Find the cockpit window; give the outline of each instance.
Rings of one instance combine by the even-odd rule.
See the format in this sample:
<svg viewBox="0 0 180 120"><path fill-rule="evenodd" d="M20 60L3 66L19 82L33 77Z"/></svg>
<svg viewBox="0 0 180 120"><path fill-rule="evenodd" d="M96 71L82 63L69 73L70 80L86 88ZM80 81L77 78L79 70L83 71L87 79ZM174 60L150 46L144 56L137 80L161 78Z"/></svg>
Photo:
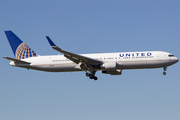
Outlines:
<svg viewBox="0 0 180 120"><path fill-rule="evenodd" d="M170 54L169 57L173 57L175 56Z"/></svg>

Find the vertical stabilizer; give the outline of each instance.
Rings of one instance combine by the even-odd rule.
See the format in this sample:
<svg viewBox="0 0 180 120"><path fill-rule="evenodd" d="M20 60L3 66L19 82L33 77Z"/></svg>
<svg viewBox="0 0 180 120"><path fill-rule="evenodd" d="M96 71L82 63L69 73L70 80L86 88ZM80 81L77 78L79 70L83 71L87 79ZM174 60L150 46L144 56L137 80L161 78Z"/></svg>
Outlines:
<svg viewBox="0 0 180 120"><path fill-rule="evenodd" d="M17 59L26 59L26 58L38 56L34 51L30 48L19 38L11 31L5 31L5 33L12 49L15 57Z"/></svg>

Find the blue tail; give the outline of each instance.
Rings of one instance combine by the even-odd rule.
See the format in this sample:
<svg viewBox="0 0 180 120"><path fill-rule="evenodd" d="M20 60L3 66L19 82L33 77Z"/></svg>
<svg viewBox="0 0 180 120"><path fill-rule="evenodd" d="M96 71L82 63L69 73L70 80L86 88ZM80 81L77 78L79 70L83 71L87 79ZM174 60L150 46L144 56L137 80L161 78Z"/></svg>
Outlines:
<svg viewBox="0 0 180 120"><path fill-rule="evenodd" d="M34 51L30 48L21 40L11 31L5 31L5 33L12 49L15 57L17 59L26 59L26 58L38 56Z"/></svg>

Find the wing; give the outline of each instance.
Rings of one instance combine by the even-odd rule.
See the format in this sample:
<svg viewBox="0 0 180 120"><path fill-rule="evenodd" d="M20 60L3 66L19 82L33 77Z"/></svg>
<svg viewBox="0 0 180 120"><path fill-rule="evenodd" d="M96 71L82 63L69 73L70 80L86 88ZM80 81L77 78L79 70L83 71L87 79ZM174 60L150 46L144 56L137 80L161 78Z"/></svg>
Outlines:
<svg viewBox="0 0 180 120"><path fill-rule="evenodd" d="M86 64L89 65L99 65L103 63L102 61L91 58L84 56L73 53L63 50L54 44L54 42L47 36L45 37L48 39L49 43L53 49L54 49L64 54L64 56L72 61L77 64L81 62Z"/></svg>
<svg viewBox="0 0 180 120"><path fill-rule="evenodd" d="M31 64L31 63L20 60L8 57L2 57L4 58L11 61L18 63L25 64Z"/></svg>

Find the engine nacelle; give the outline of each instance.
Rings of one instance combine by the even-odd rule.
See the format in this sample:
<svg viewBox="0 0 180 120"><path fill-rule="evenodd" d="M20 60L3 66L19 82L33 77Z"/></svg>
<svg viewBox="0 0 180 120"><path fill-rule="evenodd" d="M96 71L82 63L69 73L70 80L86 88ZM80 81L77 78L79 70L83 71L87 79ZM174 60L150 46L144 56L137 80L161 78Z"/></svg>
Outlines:
<svg viewBox="0 0 180 120"><path fill-rule="evenodd" d="M116 70L117 66L117 63L115 62L105 62L102 66L101 64L101 68L105 69L106 70Z"/></svg>
<svg viewBox="0 0 180 120"><path fill-rule="evenodd" d="M122 74L122 70L118 69L118 70L109 71L107 70L103 70L102 73L106 74L117 75L121 75Z"/></svg>
<svg viewBox="0 0 180 120"><path fill-rule="evenodd" d="M101 72L105 74L117 75L121 75L122 71L121 69L117 69L117 65L119 65L117 62L114 61L110 62L105 62L101 67L102 69L106 69Z"/></svg>

